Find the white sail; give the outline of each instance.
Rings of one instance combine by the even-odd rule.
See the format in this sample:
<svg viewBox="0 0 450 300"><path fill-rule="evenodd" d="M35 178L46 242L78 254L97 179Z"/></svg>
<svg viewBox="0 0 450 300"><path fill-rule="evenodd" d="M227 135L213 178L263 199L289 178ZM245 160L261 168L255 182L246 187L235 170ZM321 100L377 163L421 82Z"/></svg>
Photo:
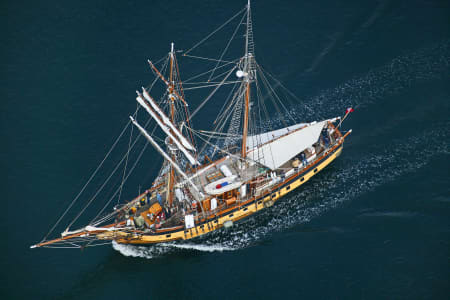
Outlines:
<svg viewBox="0 0 450 300"><path fill-rule="evenodd" d="M256 135L248 136L247 139L247 149L251 150L251 149L255 147L266 143L270 141L297 129L309 125L306 123L300 123L291 126L271 131Z"/></svg>
<svg viewBox="0 0 450 300"><path fill-rule="evenodd" d="M190 149L188 150L194 151L196 150L182 134L173 124L170 120L159 107L144 88L142 88L143 90L143 94L145 98L150 104L154 110L158 113L165 124L170 127L170 129L174 132L181 142L185 148Z"/></svg>
<svg viewBox="0 0 450 300"><path fill-rule="evenodd" d="M255 148L254 148L247 153L247 157L273 170L278 168L295 156L309 147L317 141L323 128L327 121L327 120L316 123L313 123L304 128L292 132L292 133L276 138L272 141Z"/></svg>
<svg viewBox="0 0 450 300"><path fill-rule="evenodd" d="M170 130L168 126L164 124L161 120L156 114L145 102L140 95L136 98L136 99L139 104L146 109L146 110L150 115L157 123L161 128L172 140L180 151L184 152L183 153L192 165L198 164L199 165L200 164L180 143L173 135Z"/></svg>

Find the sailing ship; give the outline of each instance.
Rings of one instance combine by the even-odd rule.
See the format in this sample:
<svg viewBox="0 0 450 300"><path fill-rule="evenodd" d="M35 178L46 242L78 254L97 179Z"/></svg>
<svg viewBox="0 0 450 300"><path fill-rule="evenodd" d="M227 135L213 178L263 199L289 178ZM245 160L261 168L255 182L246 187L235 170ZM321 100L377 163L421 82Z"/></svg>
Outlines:
<svg viewBox="0 0 450 300"><path fill-rule="evenodd" d="M143 245L188 240L231 226L236 222L272 206L279 200L304 184L335 160L342 152L344 142L351 130L343 134L340 129L343 120L353 109L347 109L345 116L298 124L275 90L285 87L256 63L250 0L244 8L193 47L187 51L175 51L173 42L167 56L159 63L148 62L156 78L151 85L138 91L136 99L142 116L149 118L145 125L139 122L137 112L131 116L126 128L137 129L140 134L136 138L143 137L163 158L162 167L150 187L131 200L111 206L112 196L97 215L87 224L75 230L70 229L101 191L97 192L57 238L49 238L85 189L86 185L43 239L32 247L50 247L79 248L112 243ZM191 54L226 25L241 20L219 58L203 57ZM196 130L192 125L192 119L203 106L214 100L224 105L209 130ZM203 60L213 64L213 68L182 82L176 54L181 52L183 58ZM188 103L187 92L199 88L213 89L192 114ZM244 33L240 37L245 39L243 55L235 59L226 60L225 56L233 40L239 39L239 29ZM164 87L164 92L158 101L152 94L156 82ZM128 175L126 171L126 160L122 180L113 198L119 196ZM231 85L231 90L225 100L217 91ZM127 158L132 145L131 134ZM205 81L191 82L203 77ZM149 131L150 124L156 127ZM270 84L275 80L276 87ZM87 184L97 172L98 167Z"/></svg>

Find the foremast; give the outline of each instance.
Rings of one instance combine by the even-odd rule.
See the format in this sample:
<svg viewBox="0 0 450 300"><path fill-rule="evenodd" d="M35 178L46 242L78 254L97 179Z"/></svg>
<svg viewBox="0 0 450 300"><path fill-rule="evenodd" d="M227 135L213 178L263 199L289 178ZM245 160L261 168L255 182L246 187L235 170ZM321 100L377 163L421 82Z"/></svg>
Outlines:
<svg viewBox="0 0 450 300"><path fill-rule="evenodd" d="M187 104L185 100L173 43L171 43L171 49L168 56L169 67L167 80L151 61L148 61L153 72L163 81L167 88L165 97L163 97L166 102L169 110L167 115L143 87L143 96L138 92L137 102L142 105L167 135L165 141L167 152L162 153L160 148L156 149L162 154L165 159L160 175L157 180L161 179L165 187L164 202L167 204L168 208L172 207L175 194L174 187L176 183L178 174L185 178L184 173L180 173L182 160L182 153L192 166L201 165L197 159L197 151L194 145L194 140L192 136L184 136L182 131L185 123L190 128L190 117ZM199 191L195 188L196 192L194 198L198 199L203 197ZM140 130L143 135L149 134L144 130ZM137 122L133 122L135 126L138 126ZM155 148L157 147L152 143Z"/></svg>

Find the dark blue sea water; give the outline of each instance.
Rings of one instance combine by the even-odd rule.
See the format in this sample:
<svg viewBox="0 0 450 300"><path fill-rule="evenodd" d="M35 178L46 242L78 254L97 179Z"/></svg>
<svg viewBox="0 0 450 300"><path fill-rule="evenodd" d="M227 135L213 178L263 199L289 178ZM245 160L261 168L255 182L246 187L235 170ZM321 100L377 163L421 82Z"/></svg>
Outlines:
<svg viewBox="0 0 450 300"><path fill-rule="evenodd" d="M289 106L299 119L308 121L340 115L351 105L356 111L344 122L344 129L354 129L340 158L302 188L288 196L272 208L232 228L190 243L149 247L107 246L76 250L28 248L43 237L84 184L136 108L134 91L154 79L145 60L157 60L169 51L170 42L175 41L177 49L187 49L244 6L246 1L133 1L2 1L0 7L1 183L3 210L0 223L2 232L0 294L2 299L388 299L448 299L450 293L450 3L446 1L254 1L252 5L257 60L300 98ZM130 197L149 186L162 160L149 148L123 196ZM194 121L197 128L208 128L211 108L205 108ZM181 72L192 65L180 58ZM200 99L189 99L193 108L200 103ZM226 43L230 32L219 43Z"/></svg>

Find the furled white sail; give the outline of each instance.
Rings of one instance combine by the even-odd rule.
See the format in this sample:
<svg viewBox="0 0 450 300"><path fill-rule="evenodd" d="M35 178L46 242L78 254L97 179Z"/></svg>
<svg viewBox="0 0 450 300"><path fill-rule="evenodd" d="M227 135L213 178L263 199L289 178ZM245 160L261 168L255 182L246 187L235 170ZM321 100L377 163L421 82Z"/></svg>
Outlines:
<svg viewBox="0 0 450 300"><path fill-rule="evenodd" d="M301 129L296 130L289 134L276 138L272 141L255 148L254 148L247 153L247 157L273 170L278 168L302 151L314 144L319 139L321 131L327 121L327 120L316 123L313 123Z"/></svg>
<svg viewBox="0 0 450 300"><path fill-rule="evenodd" d="M197 187L181 169L170 157L167 153L164 152L161 148L141 125L131 116L130 117L131 121L155 148L177 171L182 177L184 177L198 194L199 196L203 197L203 194L199 191Z"/></svg>
<svg viewBox="0 0 450 300"><path fill-rule="evenodd" d="M183 153L192 165L198 164L199 165L200 164L181 144L174 136L171 132L168 126L161 121L161 120L142 98L140 94L136 99L139 104L144 108L157 123L161 128L172 140L180 151L184 152Z"/></svg>
<svg viewBox="0 0 450 300"><path fill-rule="evenodd" d="M170 127L170 129L174 132L181 142L185 148L190 149L188 150L194 151L196 150L182 134L173 124L170 120L159 107L144 88L142 88L143 90L143 94L145 98L150 104L154 110L158 113L165 124Z"/></svg>

